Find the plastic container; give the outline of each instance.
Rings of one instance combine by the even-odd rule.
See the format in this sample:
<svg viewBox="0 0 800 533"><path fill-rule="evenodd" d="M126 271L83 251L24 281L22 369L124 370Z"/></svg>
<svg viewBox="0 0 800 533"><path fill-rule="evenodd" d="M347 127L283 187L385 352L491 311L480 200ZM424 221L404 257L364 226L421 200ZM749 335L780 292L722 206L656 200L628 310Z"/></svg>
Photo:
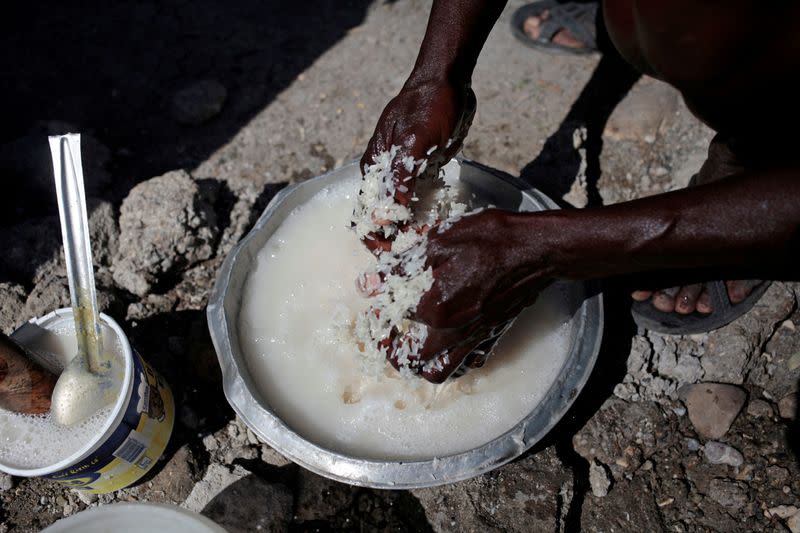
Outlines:
<svg viewBox="0 0 800 533"><path fill-rule="evenodd" d="M85 492L98 494L112 492L130 485L137 481L153 467L167 446L174 423L174 400L169 386L141 357L131 346L126 336L118 324L104 313L99 318L119 339L125 368L120 393L113 405L112 412L97 434L87 435L85 445L70 456L51 465L39 468L23 468L0 461L0 470L15 476L46 478ZM72 309L58 309L40 318L34 318L14 332L10 337L36 354L38 345L46 345L48 333L74 328ZM53 361L50 353L50 360L41 361L45 366L63 368L69 360Z"/></svg>
<svg viewBox="0 0 800 533"><path fill-rule="evenodd" d="M158 504L118 503L85 510L74 515L60 520L42 531L45 533L110 533L114 532L139 533L224 533L226 530L209 519L199 514L191 512L176 506Z"/></svg>

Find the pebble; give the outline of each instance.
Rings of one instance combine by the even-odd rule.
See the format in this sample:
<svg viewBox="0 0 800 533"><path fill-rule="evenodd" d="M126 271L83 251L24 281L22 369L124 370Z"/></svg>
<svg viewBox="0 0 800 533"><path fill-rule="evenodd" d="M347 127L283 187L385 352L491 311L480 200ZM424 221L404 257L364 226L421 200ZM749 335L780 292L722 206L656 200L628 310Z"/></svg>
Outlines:
<svg viewBox="0 0 800 533"><path fill-rule="evenodd" d="M259 445L261 444L254 432L248 428L247 427L246 434L247 438L247 442L252 445Z"/></svg>
<svg viewBox="0 0 800 533"><path fill-rule="evenodd" d="M786 525L792 533L800 533L800 512L798 512L786 519Z"/></svg>
<svg viewBox="0 0 800 533"><path fill-rule="evenodd" d="M608 472L605 466L595 459L590 464L589 475L589 479L592 492L595 497L604 497L608 494L611 482Z"/></svg>
<svg viewBox="0 0 800 533"><path fill-rule="evenodd" d="M747 485L742 483L726 479L717 478L712 480L709 485L708 496L720 505L731 510L741 509L748 503L749 499L746 489Z"/></svg>
<svg viewBox="0 0 800 533"><path fill-rule="evenodd" d="M778 407L780 416L785 419L794 420L797 418L798 404L798 393L792 393L783 397L778 403Z"/></svg>
<svg viewBox="0 0 800 533"><path fill-rule="evenodd" d="M768 481L772 486L777 487L782 487L789 479L791 474L790 474L789 470L783 467L775 465L771 465L766 468L766 476Z"/></svg>
<svg viewBox="0 0 800 533"><path fill-rule="evenodd" d="M227 90L221 83L215 80L199 80L176 92L172 101L172 111L174 119L182 124L196 126L201 124L214 117L221 111L227 97Z"/></svg>
<svg viewBox="0 0 800 533"><path fill-rule="evenodd" d="M701 444L700 443L697 439L691 438L687 438L686 441L687 448L691 451L697 451L701 448Z"/></svg>
<svg viewBox="0 0 800 533"><path fill-rule="evenodd" d="M707 439L718 439L726 433L742 408L746 399L746 393L738 387L726 384L710 383L701 383L687 387L685 400L690 420L698 434Z"/></svg>
<svg viewBox="0 0 800 533"><path fill-rule="evenodd" d="M760 399L753 399L748 405L747 410L747 414L755 418L768 418L774 416L774 411L771 405L767 401Z"/></svg>
<svg viewBox="0 0 800 533"><path fill-rule="evenodd" d="M219 448L219 444L216 438L212 433L203 437L202 441L204 446L207 451L214 451Z"/></svg>
<svg viewBox="0 0 800 533"><path fill-rule="evenodd" d="M83 491L75 490L73 491L82 502L87 505L90 505L98 501L99 498L98 495L85 492Z"/></svg>
<svg viewBox="0 0 800 533"><path fill-rule="evenodd" d="M0 472L0 492L4 492L10 490L14 487L14 481L12 476L8 474Z"/></svg>
<svg viewBox="0 0 800 533"><path fill-rule="evenodd" d="M765 516L770 517L775 516L779 518L784 520L792 516L798 512L798 508L793 505L780 505L769 509L765 511Z"/></svg>
<svg viewBox="0 0 800 533"><path fill-rule="evenodd" d="M705 444L704 450L704 454L709 463L714 464L723 464L738 468L744 463L744 457L738 450L726 444L715 441L710 441Z"/></svg>

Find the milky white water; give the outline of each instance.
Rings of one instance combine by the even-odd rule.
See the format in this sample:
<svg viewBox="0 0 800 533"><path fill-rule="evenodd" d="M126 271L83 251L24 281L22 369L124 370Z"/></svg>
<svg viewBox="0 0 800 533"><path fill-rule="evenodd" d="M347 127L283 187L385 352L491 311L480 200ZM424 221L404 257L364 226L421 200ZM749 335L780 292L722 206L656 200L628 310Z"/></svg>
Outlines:
<svg viewBox="0 0 800 533"><path fill-rule="evenodd" d="M0 464L19 469L35 469L53 465L74 455L92 440L98 437L113 411L113 404L99 410L88 418L70 427L61 426L54 421L50 414L35 416L19 414L0 409ZM71 359L78 350L72 323L43 334L37 339L38 347L48 353L59 365L63 365ZM122 348L112 329L102 324L103 344L104 349L117 357L117 369L122 367Z"/></svg>
<svg viewBox="0 0 800 533"><path fill-rule="evenodd" d="M379 380L363 372L352 330L356 315L369 304L356 290L354 279L374 261L348 226L360 180L354 178L323 190L289 215L260 252L246 282L239 320L240 341L252 376L263 398L289 427L315 444L349 455L380 460L426 459L463 452L488 442L512 428L538 404L556 378L568 351L568 314L557 290L547 291L534 306L524 312L500 342L485 366L438 387L421 379L405 380L389 366Z"/></svg>

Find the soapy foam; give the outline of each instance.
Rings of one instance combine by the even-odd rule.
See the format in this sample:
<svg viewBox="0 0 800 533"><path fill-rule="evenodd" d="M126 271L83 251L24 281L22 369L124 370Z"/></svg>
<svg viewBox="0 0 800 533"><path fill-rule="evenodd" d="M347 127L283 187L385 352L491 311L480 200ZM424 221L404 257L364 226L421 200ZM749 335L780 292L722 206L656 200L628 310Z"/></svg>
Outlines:
<svg viewBox="0 0 800 533"><path fill-rule="evenodd" d="M251 374L263 398L288 426L312 442L344 454L379 460L426 459L463 452L488 442L512 428L536 406L556 378L569 350L568 313L556 288L542 295L534 306L523 313L500 342L485 366L439 386L420 380L405 380L390 366L378 377L362 373L354 330L356 318L370 303L357 292L354 280L373 260L348 225L360 182L356 178L328 187L290 214L262 249L247 280L239 320L240 341Z"/></svg>
<svg viewBox="0 0 800 533"><path fill-rule="evenodd" d="M70 427L61 426L54 421L50 412L44 415L24 415L7 411L0 408L0 463L16 469L36 469L53 465L74 455L90 441L98 436L112 414L113 407L113 403L102 408L86 419ZM78 350L73 328L71 324L51 329L45 339L40 339L43 345L57 357L61 359L60 364L65 365ZM102 325L103 350L110 351L116 358L116 369L122 368L121 346L112 329Z"/></svg>

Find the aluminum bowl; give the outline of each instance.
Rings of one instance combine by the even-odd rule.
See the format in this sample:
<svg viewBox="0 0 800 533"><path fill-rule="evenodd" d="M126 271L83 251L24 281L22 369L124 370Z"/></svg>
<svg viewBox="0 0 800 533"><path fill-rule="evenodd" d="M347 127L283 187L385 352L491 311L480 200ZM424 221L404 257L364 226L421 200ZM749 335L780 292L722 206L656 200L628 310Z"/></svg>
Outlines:
<svg viewBox="0 0 800 533"><path fill-rule="evenodd" d="M231 406L252 431L267 444L301 466L331 479L359 486L402 489L436 486L470 478L491 470L519 456L545 436L566 412L586 382L595 362L602 338L603 322L602 296L587 283L564 283L562 290L573 314L570 323L570 351L557 377L538 405L512 429L483 445L459 454L414 461L383 461L346 455L317 445L297 433L273 411L257 389L240 346L238 323L243 287L259 251L294 208L304 203L324 187L359 173L357 162L353 162L324 175L286 188L277 194L262 214L249 234L233 249L220 270L207 310L208 325L222 370L224 392ZM532 211L556 208L555 204L543 194L511 176L467 160L461 160L460 182L468 194L473 194L477 204L491 204L504 209Z"/></svg>

